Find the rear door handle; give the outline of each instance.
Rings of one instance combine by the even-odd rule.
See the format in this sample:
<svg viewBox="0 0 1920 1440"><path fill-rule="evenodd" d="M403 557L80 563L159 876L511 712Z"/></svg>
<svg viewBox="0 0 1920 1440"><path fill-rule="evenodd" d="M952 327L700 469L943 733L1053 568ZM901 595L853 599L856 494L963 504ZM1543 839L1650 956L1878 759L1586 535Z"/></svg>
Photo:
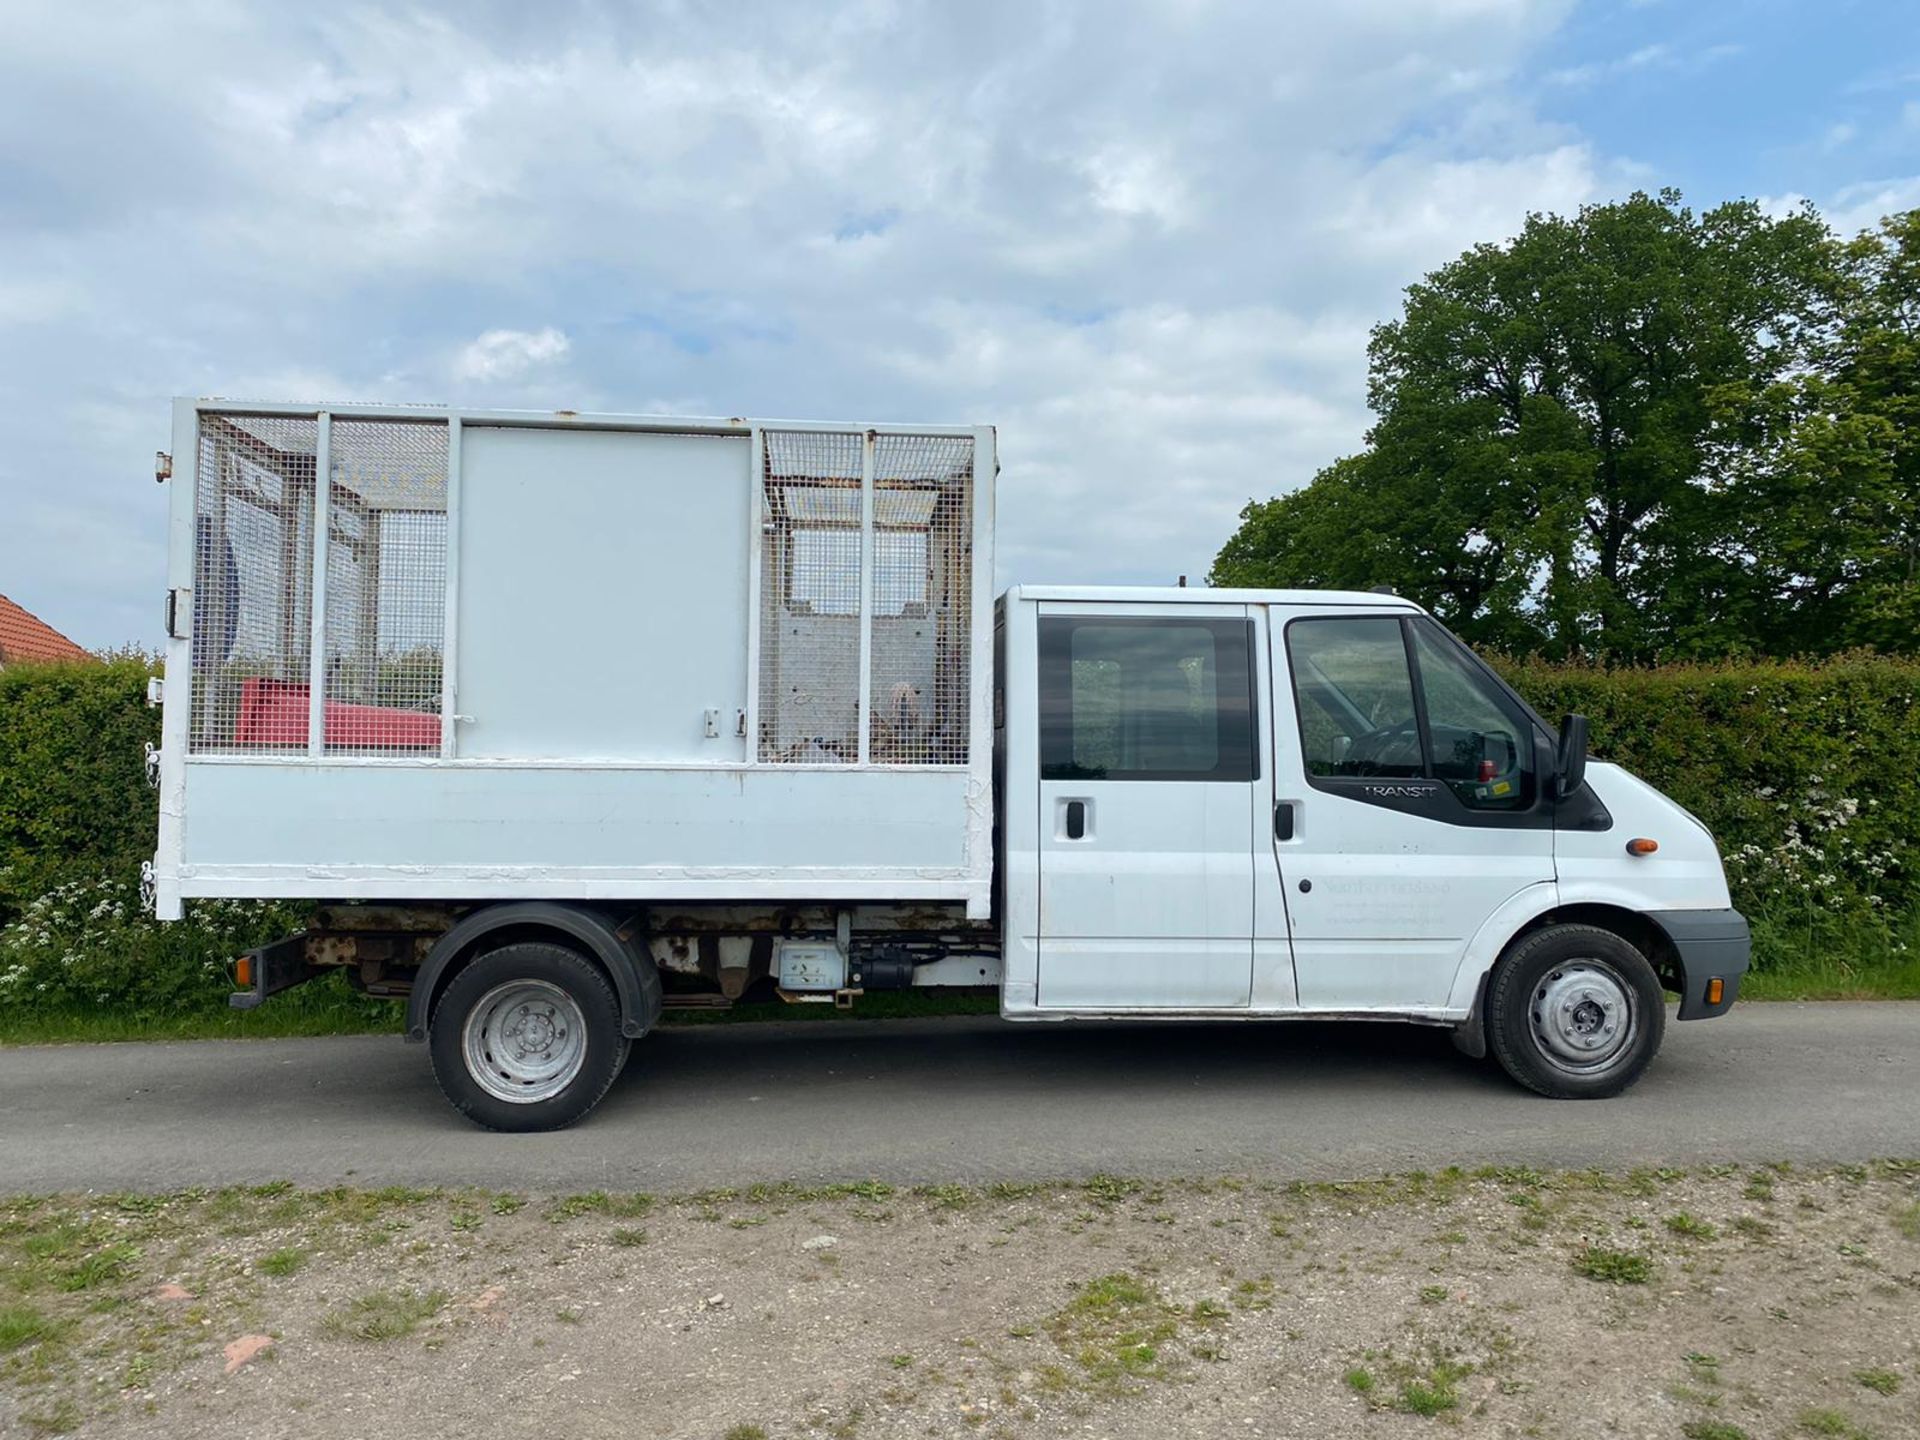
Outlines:
<svg viewBox="0 0 1920 1440"><path fill-rule="evenodd" d="M1065 826L1066 838L1070 840L1079 840L1084 838L1086 833L1086 806L1084 801L1076 799L1067 801L1065 816Z"/></svg>
<svg viewBox="0 0 1920 1440"><path fill-rule="evenodd" d="M1274 816L1274 833L1276 840L1285 842L1293 840L1295 832L1295 824L1294 801L1279 801L1275 803Z"/></svg>

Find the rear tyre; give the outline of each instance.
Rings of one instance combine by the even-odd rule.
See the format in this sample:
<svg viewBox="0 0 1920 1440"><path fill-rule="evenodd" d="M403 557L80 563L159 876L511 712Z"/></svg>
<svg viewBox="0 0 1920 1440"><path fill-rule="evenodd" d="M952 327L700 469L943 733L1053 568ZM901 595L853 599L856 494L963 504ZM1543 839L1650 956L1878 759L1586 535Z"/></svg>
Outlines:
<svg viewBox="0 0 1920 1440"><path fill-rule="evenodd" d="M597 1105L625 1063L631 1044L621 1031L618 999L605 973L579 953L554 943L526 942L501 947L475 960L455 976L435 1005L429 1025L429 1046L435 1079L453 1107L487 1129L516 1132L557 1130L581 1119Z"/></svg>
<svg viewBox="0 0 1920 1440"><path fill-rule="evenodd" d="M1525 936L1501 959L1489 985L1485 1006L1488 1046L1504 1070L1521 1085L1552 1098L1603 1098L1619 1094L1641 1077L1660 1048L1666 1020L1664 990L1645 954L1619 935L1595 926L1562 923Z"/></svg>

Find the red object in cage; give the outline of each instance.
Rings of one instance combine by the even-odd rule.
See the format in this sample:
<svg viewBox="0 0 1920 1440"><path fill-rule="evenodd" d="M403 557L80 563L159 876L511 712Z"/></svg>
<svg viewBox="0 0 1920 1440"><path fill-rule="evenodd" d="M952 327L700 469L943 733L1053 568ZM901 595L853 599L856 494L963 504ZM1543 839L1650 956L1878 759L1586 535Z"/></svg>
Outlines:
<svg viewBox="0 0 1920 1440"><path fill-rule="evenodd" d="M324 705L324 739L328 747L438 752L441 736L440 716L398 708L328 701ZM310 687L302 683L255 677L243 681L233 743L240 748L281 749L304 747L308 742Z"/></svg>

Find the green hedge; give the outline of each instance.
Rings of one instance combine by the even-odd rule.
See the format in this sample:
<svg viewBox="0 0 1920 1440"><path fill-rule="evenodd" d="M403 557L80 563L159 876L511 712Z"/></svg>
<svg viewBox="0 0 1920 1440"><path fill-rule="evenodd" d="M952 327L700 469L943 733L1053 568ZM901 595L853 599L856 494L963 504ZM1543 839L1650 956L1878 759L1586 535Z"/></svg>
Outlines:
<svg viewBox="0 0 1920 1440"><path fill-rule="evenodd" d="M1502 670L1550 720L1571 709L1590 716L1595 756L1620 762L1665 791L1708 823L1726 856L1736 903L1756 921L1758 963L1778 968L1809 959L1859 968L1900 962L1920 918L1920 661L1853 654L1818 663L1741 663L1618 670L1530 661L1499 661ZM146 1017L218 1012L224 1005L226 964L234 953L297 928L299 908L227 902L195 904L184 923L160 927L138 905L138 866L152 853L158 805L143 773L143 744L158 739L158 714L143 702L151 661L120 659L96 665L22 665L0 671L0 1010L74 1011L103 1007Z"/></svg>
<svg viewBox="0 0 1920 1440"><path fill-rule="evenodd" d="M1550 721L1571 710L1590 717L1593 755L1626 766L1696 814L1713 832L1725 858L1735 903L1754 920L1760 967L1803 961L1870 965L1903 957L1920 910L1920 660L1853 654L1818 662L1725 663L1628 669L1510 660L1495 663Z"/></svg>
<svg viewBox="0 0 1920 1440"><path fill-rule="evenodd" d="M153 663L126 657L98 664L20 664L0 669L0 921L50 884L71 878L75 866L137 876L140 862L153 853L157 811L156 794L144 780L144 746L159 743L159 711L145 705L145 694Z"/></svg>

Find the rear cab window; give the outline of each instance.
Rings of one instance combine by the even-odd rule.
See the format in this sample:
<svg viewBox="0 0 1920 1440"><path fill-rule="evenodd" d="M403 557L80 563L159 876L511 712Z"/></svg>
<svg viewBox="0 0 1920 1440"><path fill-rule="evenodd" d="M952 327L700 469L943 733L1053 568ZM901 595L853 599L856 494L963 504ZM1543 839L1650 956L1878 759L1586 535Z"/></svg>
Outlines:
<svg viewBox="0 0 1920 1440"><path fill-rule="evenodd" d="M1046 780L1179 781L1251 781L1258 773L1253 716L1251 621L1215 618L1051 616L1039 621L1041 775Z"/></svg>

